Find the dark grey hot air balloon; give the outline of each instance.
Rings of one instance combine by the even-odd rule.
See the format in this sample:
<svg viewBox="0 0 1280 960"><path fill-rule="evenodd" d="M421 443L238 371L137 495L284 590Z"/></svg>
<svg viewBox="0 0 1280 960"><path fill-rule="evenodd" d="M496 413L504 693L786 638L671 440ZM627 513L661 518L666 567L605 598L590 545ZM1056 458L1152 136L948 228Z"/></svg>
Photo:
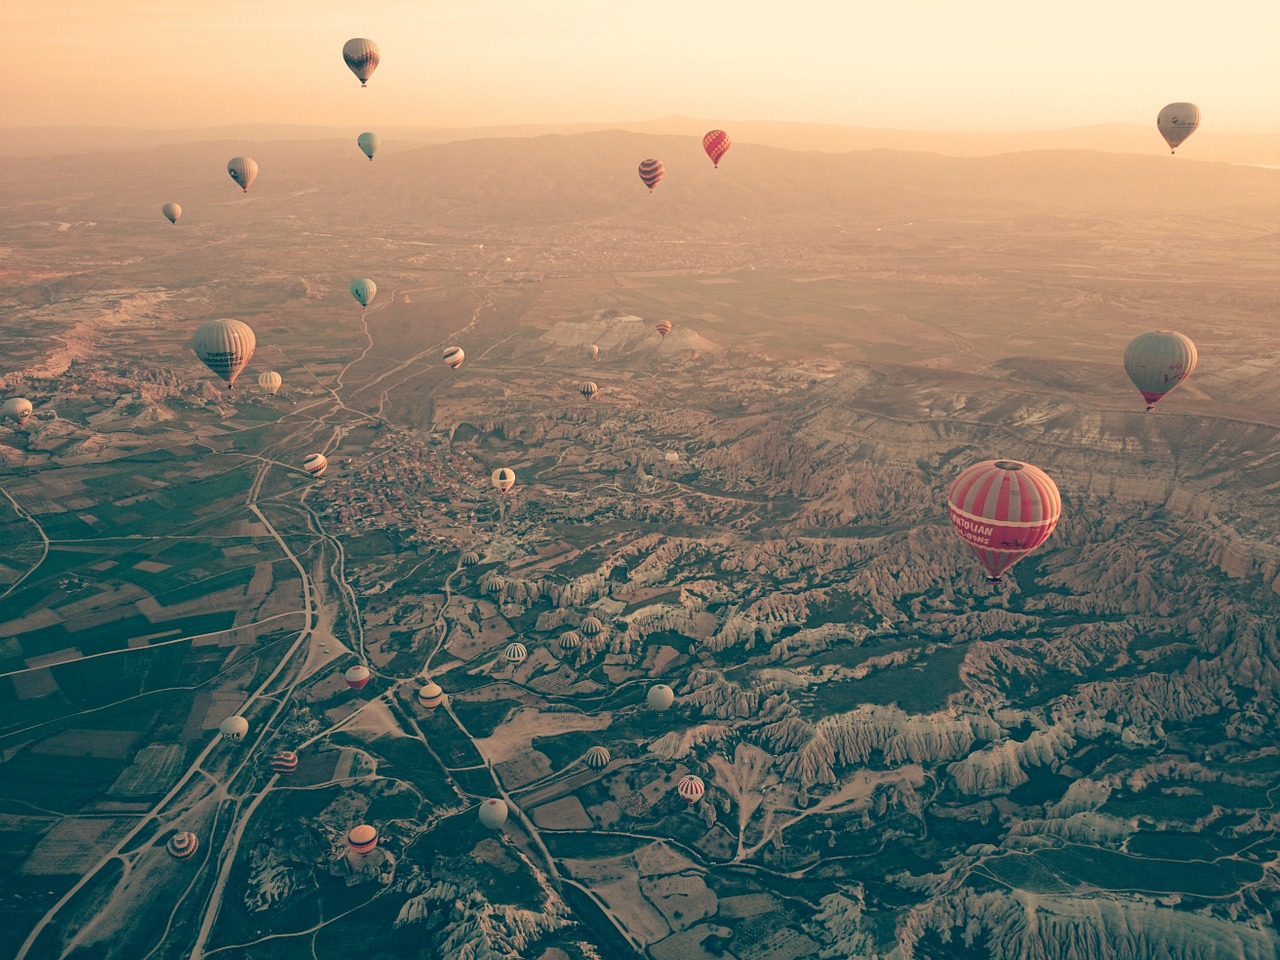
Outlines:
<svg viewBox="0 0 1280 960"><path fill-rule="evenodd" d="M1157 119L1157 128L1170 147L1172 153L1196 130L1200 121L1200 111L1196 105L1188 102L1177 102L1166 105L1159 113Z"/></svg>

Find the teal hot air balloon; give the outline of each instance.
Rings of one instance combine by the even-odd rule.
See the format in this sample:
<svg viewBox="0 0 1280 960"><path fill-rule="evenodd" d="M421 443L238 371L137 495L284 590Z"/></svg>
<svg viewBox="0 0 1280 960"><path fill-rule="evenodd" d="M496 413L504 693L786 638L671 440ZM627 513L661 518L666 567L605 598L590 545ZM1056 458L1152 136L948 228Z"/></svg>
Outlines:
<svg viewBox="0 0 1280 960"><path fill-rule="evenodd" d="M357 141L359 147L364 154L372 161L380 145L380 139L377 134L370 132L363 132L358 136Z"/></svg>
<svg viewBox="0 0 1280 960"><path fill-rule="evenodd" d="M376 297L377 287L374 281L368 278L362 277L352 280L349 286L350 293L363 307L367 307L370 302Z"/></svg>

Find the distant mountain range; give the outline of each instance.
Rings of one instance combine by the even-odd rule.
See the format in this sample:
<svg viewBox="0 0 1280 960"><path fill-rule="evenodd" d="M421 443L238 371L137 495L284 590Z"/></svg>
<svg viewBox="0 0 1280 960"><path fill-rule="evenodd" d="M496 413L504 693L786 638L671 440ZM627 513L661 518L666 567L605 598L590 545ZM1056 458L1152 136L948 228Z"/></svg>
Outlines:
<svg viewBox="0 0 1280 960"><path fill-rule="evenodd" d="M1032 150L1083 149L1117 153L1164 154L1168 152L1157 132L1152 124L1110 124L1060 129L1008 131L920 131L774 121L723 121L674 116L649 121L550 125L540 124L466 128L440 128L420 126L380 126L376 129L388 151L408 144L419 145L494 138L531 138L552 134L566 135L612 130L658 135L700 137L706 130L721 126L730 132L735 143L768 145L797 150L837 153L878 149L932 152L949 156L974 157ZM233 126L165 130L94 127L9 128L0 144L0 156L33 156L141 149L171 144L212 140L321 140L356 136L360 130L323 126L250 124ZM1280 166L1280 129L1255 134L1214 130L1210 120L1181 148L1183 156L1197 160Z"/></svg>

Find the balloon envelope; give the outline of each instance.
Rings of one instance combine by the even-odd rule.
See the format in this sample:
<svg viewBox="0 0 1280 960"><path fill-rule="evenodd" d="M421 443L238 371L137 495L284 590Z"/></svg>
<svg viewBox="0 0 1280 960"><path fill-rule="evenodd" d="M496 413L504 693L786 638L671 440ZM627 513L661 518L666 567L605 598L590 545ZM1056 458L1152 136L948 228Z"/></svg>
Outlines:
<svg viewBox="0 0 1280 960"><path fill-rule="evenodd" d="M1171 153L1196 130L1200 121L1200 111L1196 105L1188 102L1177 102L1166 105L1157 115L1157 128L1171 149Z"/></svg>
<svg viewBox="0 0 1280 960"><path fill-rule="evenodd" d="M589 400L593 398L598 391L598 385L592 381L585 381L580 384L579 391L583 397Z"/></svg>
<svg viewBox="0 0 1280 960"><path fill-rule="evenodd" d="M607 766L611 759L610 753L608 749L602 746L593 746L586 754L584 759L587 765L595 769L602 769Z"/></svg>
<svg viewBox="0 0 1280 960"><path fill-rule="evenodd" d="M1146 401L1148 413L1159 400L1190 376L1196 366L1198 355L1194 343L1184 335L1173 331L1155 330L1140 334L1131 341L1125 350L1124 363L1127 373Z"/></svg>
<svg viewBox="0 0 1280 960"><path fill-rule="evenodd" d="M705 794L705 786L701 778L695 775L688 775L679 782L677 789L678 794L690 805L695 803Z"/></svg>
<svg viewBox="0 0 1280 960"><path fill-rule="evenodd" d="M258 165L252 158L240 156L231 159L227 165L228 172L234 182L241 186L244 193L248 190L258 173Z"/></svg>
<svg viewBox="0 0 1280 960"><path fill-rule="evenodd" d="M369 681L371 674L368 668L362 664L356 664L344 672L344 680L351 689L362 689Z"/></svg>
<svg viewBox="0 0 1280 960"><path fill-rule="evenodd" d="M281 387L283 382L281 375L273 370L260 374L258 380L259 386L268 392L271 396L275 396Z"/></svg>
<svg viewBox="0 0 1280 960"><path fill-rule="evenodd" d="M209 320L200 325L192 336L191 345L199 359L220 378L233 387L236 378L250 360L256 347L256 338L251 328L241 321L233 319Z"/></svg>
<svg viewBox="0 0 1280 960"><path fill-rule="evenodd" d="M372 161L380 145L380 139L376 133L370 132L363 132L358 136L357 143L362 152Z"/></svg>
<svg viewBox="0 0 1280 960"><path fill-rule="evenodd" d="M527 649L522 643L516 642L512 642L506 649L504 653L504 657L507 662L513 664L518 664L524 661L527 656Z"/></svg>
<svg viewBox="0 0 1280 960"><path fill-rule="evenodd" d="M351 295L363 306L367 306L375 297L377 293L377 287L375 282L369 278L361 277L351 281L349 288Z"/></svg>
<svg viewBox="0 0 1280 960"><path fill-rule="evenodd" d="M566 651L578 648L582 642L581 636L577 632L570 630L561 635L558 642L561 649Z"/></svg>
<svg viewBox="0 0 1280 960"><path fill-rule="evenodd" d="M427 709L433 709L439 706L443 700L443 692L441 687L433 681L427 681L425 685L419 689L417 696L420 704Z"/></svg>
<svg viewBox="0 0 1280 960"><path fill-rule="evenodd" d="M952 483L948 496L949 517L955 530L986 570L990 581L998 584L1002 574L1046 540L1057 525L1061 511L1061 497L1053 479L1033 465L1011 460L989 460L967 467Z"/></svg>
<svg viewBox="0 0 1280 960"><path fill-rule="evenodd" d="M508 492L514 486L515 480L515 476L514 471L509 468L499 468L492 473L491 480L494 486L499 492L504 493Z"/></svg>
<svg viewBox="0 0 1280 960"><path fill-rule="evenodd" d="M196 834L184 831L176 833L166 842L166 850L173 859L179 861L185 861L194 856L199 847L199 841Z"/></svg>
<svg viewBox="0 0 1280 960"><path fill-rule="evenodd" d="M718 163L730 147L731 143L729 136L725 131L716 129L704 134L703 143L704 150L712 161L714 166L718 168Z"/></svg>
<svg viewBox="0 0 1280 960"><path fill-rule="evenodd" d="M482 825L491 829L498 829L504 824L508 816L508 808L504 801L498 798L489 798L481 803L479 810L479 819Z"/></svg>
<svg viewBox="0 0 1280 960"><path fill-rule="evenodd" d="M292 751L281 751L272 758L271 765L273 771L279 774L286 774L295 772L298 765L298 758L296 753Z"/></svg>
<svg viewBox="0 0 1280 960"><path fill-rule="evenodd" d="M656 325L656 329L660 336L660 337L665 338L671 331L673 327L672 323L668 320L662 320Z"/></svg>
<svg viewBox="0 0 1280 960"><path fill-rule="evenodd" d="M590 344L587 348L587 356L593 360L598 359L600 349L597 344Z"/></svg>
<svg viewBox="0 0 1280 960"><path fill-rule="evenodd" d="M647 694L647 703L650 709L661 711L671 708L675 697L674 692L670 686L663 684L659 684L651 687Z"/></svg>
<svg viewBox="0 0 1280 960"><path fill-rule="evenodd" d="M224 739L238 742L248 733L249 725L244 717L236 715L225 718L220 725L220 731Z"/></svg>
<svg viewBox="0 0 1280 960"><path fill-rule="evenodd" d="M180 205L175 202L167 202L162 207L162 213L170 222L175 224L182 214L182 209Z"/></svg>
<svg viewBox="0 0 1280 960"><path fill-rule="evenodd" d="M344 61L361 82L361 86L366 86L368 80L380 62L380 52L376 43L366 38L354 38L349 40L344 44L342 52Z"/></svg>
<svg viewBox="0 0 1280 960"><path fill-rule="evenodd" d="M599 634L603 628L602 622L594 616L587 616L581 623L579 627L579 632L585 636L593 636Z"/></svg>
<svg viewBox="0 0 1280 960"><path fill-rule="evenodd" d="M640 163L638 171L641 179L651 191L663 179L665 172L663 163L655 159L646 159Z"/></svg>
<svg viewBox="0 0 1280 960"><path fill-rule="evenodd" d="M19 427L24 426L34 410L30 401L24 398L10 398L4 402L2 413L3 417L10 420L16 421Z"/></svg>
<svg viewBox="0 0 1280 960"><path fill-rule="evenodd" d="M325 454L317 453L307 456L302 463L303 468L308 474L318 477L323 475L327 468L328 461Z"/></svg>
<svg viewBox="0 0 1280 960"><path fill-rule="evenodd" d="M442 353L442 359L450 368L456 370L461 366L465 359L465 353L461 347L455 346L445 347Z"/></svg>
<svg viewBox="0 0 1280 960"><path fill-rule="evenodd" d="M351 829L348 834L348 843L350 851L364 857L377 846L378 837L376 829L370 825L362 824Z"/></svg>

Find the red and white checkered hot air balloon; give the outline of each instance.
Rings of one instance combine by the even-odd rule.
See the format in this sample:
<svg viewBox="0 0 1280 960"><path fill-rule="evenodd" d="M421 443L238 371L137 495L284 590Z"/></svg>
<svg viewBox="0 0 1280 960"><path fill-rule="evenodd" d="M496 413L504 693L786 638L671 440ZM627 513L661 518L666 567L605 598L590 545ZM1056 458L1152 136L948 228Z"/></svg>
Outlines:
<svg viewBox="0 0 1280 960"><path fill-rule="evenodd" d="M731 145L730 137L725 131L717 129L704 134L703 145L704 150L712 161L714 166L718 168L718 164Z"/></svg>
<svg viewBox="0 0 1280 960"><path fill-rule="evenodd" d="M657 184L664 178L665 168L662 162L655 159L646 159L640 163L638 170L640 178L651 192Z"/></svg>
<svg viewBox="0 0 1280 960"><path fill-rule="evenodd" d="M705 792L704 783L700 777L691 774L686 776L679 781L677 791L679 795L687 804L692 805L702 798Z"/></svg>
<svg viewBox="0 0 1280 960"><path fill-rule="evenodd" d="M1004 572L1047 540L1057 525L1061 512L1061 496L1053 480L1036 466L1012 460L989 460L967 467L952 483L948 496L949 517L955 530L987 571L989 581L998 585Z"/></svg>
<svg viewBox="0 0 1280 960"><path fill-rule="evenodd" d="M363 688L368 682L371 676L370 670L364 664L356 664L344 672L344 680L351 689L358 690Z"/></svg>

